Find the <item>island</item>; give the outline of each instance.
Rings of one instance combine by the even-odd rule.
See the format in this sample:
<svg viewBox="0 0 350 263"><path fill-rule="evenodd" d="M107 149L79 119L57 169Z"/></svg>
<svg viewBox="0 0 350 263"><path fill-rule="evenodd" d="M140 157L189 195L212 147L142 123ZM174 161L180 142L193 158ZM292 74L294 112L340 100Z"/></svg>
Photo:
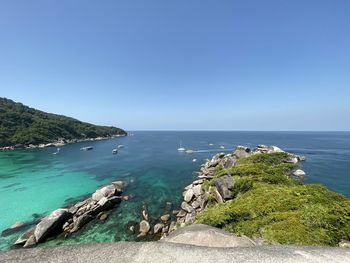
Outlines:
<svg viewBox="0 0 350 263"><path fill-rule="evenodd" d="M0 149L5 150L11 150L17 148L29 148L55 146L61 146L67 143L72 143L89 140L98 140L127 135L127 132L123 129L111 126L99 126L77 120L73 118L41 111L24 105L6 98L0 98Z"/></svg>

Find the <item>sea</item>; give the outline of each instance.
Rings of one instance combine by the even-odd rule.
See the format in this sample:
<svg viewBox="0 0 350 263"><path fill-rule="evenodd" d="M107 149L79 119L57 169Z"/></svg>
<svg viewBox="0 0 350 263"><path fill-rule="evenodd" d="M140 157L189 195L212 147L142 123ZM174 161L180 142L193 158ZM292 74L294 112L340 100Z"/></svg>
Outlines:
<svg viewBox="0 0 350 263"><path fill-rule="evenodd" d="M148 210L151 223L156 223L160 216L180 207L183 188L195 179L194 174L207 159L220 152L230 153L238 144L253 147L259 144L275 145L289 152L306 156L306 161L302 163L302 168L306 173L305 184L321 184L350 198L350 132L267 132L235 131L133 131L130 136L101 141L85 142L63 146L58 153L56 148L28 149L0 152L0 232L17 222L34 222L57 208L69 206L89 196L99 187L116 180L125 180L128 184L123 194L131 197L128 201L124 201L117 207L113 209L105 222L92 222L68 238L61 236L48 241L40 246L52 246L101 242L130 241L138 241L135 234L129 230L130 226L142 220L141 210L145 205ZM0 250L9 250L13 243L25 230L0 237ZM184 148L195 150L192 154L177 151L181 141ZM92 146L93 150L81 152L80 147ZM118 145L123 145L115 155L111 153Z"/></svg>

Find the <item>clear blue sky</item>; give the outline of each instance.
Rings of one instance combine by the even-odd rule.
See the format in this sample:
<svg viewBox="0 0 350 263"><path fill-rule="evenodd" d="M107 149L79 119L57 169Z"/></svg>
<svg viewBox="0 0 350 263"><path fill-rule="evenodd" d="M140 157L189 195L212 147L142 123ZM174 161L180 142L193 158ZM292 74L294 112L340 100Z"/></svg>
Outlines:
<svg viewBox="0 0 350 263"><path fill-rule="evenodd" d="M254 1L244 0L172 0L131 0L89 1L83 0L35 1L0 0L0 95L49 112L59 113L97 124L117 125L129 130L140 129L199 129L222 130L350 130L350 0L258 0Z"/></svg>

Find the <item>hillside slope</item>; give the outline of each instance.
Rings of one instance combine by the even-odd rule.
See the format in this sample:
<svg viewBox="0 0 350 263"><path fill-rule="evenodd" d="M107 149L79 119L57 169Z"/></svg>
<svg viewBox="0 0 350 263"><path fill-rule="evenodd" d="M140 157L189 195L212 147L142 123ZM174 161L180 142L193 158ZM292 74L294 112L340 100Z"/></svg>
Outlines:
<svg viewBox="0 0 350 263"><path fill-rule="evenodd" d="M28 107L20 103L4 98L0 98L0 147L9 146L20 144L27 145L32 144L37 145L43 143L47 143L63 139L67 140L91 138L112 136L115 135L126 135L126 132L120 128L104 126L99 126L87 123L68 117L60 115L48 113Z"/></svg>

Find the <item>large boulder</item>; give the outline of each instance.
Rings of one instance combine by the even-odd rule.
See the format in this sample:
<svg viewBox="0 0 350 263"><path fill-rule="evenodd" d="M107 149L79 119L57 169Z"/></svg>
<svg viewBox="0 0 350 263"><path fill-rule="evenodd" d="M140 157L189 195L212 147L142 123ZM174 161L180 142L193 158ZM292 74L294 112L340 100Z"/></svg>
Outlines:
<svg viewBox="0 0 350 263"><path fill-rule="evenodd" d="M232 199L232 195L231 191L233 188L234 184L233 177L229 175L226 175L219 178L215 181L215 185L220 194L224 200Z"/></svg>
<svg viewBox="0 0 350 263"><path fill-rule="evenodd" d="M62 231L62 227L63 225L71 216L67 209L58 209L54 211L49 215L41 220L41 222L36 226L34 231L34 235L36 242L37 243L45 239L51 235Z"/></svg>
<svg viewBox="0 0 350 263"><path fill-rule="evenodd" d="M185 202L190 202L192 199L194 195L194 192L192 188L189 189L185 192L184 197Z"/></svg>
<svg viewBox="0 0 350 263"><path fill-rule="evenodd" d="M197 197L201 195L202 193L202 186L199 184L196 185L192 188L194 196Z"/></svg>
<svg viewBox="0 0 350 263"><path fill-rule="evenodd" d="M150 226L148 222L149 221L143 220L140 222L140 230L139 228L140 233L146 234L148 233L150 229Z"/></svg>
<svg viewBox="0 0 350 263"><path fill-rule="evenodd" d="M97 190L96 191L92 196L92 200L97 201L97 202L104 197L108 198L116 194L117 192L116 187L112 184L113 185L108 185L101 188Z"/></svg>
<svg viewBox="0 0 350 263"><path fill-rule="evenodd" d="M216 187L211 187L210 186L209 191L216 201L218 203L223 203L223 199L222 197L218 191Z"/></svg>
<svg viewBox="0 0 350 263"><path fill-rule="evenodd" d="M193 212L194 211L193 207L188 204L189 203L183 202L182 201L181 207L183 210L189 213Z"/></svg>
<svg viewBox="0 0 350 263"><path fill-rule="evenodd" d="M224 164L224 168L227 169L231 167L235 166L235 165L237 161L237 159L236 158L232 156L229 156L225 159Z"/></svg>
<svg viewBox="0 0 350 263"><path fill-rule="evenodd" d="M301 177L305 176L306 174L303 170L299 169L296 170L292 173L294 176Z"/></svg>
<svg viewBox="0 0 350 263"><path fill-rule="evenodd" d="M238 158L243 158L248 157L252 155L252 152L250 148L243 146L237 146L234 152L233 151L234 156L236 156Z"/></svg>

